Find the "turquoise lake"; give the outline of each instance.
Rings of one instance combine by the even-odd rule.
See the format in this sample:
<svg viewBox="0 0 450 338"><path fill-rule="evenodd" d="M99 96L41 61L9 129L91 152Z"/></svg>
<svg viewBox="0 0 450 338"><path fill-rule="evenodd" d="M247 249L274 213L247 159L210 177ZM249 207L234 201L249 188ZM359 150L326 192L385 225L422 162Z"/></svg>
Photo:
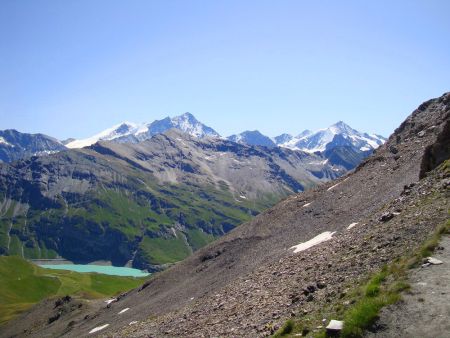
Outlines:
<svg viewBox="0 0 450 338"><path fill-rule="evenodd" d="M125 267L106 266L100 265L92 265L70 264L40 264L41 267L51 269L69 270L79 272L94 272L111 275L122 276L142 277L150 275L146 272L141 270Z"/></svg>

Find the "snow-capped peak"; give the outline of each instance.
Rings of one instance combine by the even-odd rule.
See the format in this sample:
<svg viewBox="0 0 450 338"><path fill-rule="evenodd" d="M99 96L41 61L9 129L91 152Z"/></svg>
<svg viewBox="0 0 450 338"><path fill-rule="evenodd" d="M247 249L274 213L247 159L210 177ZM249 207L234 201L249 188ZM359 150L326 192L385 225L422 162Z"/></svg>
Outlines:
<svg viewBox="0 0 450 338"><path fill-rule="evenodd" d="M200 138L208 136L213 137L221 137L216 131L200 122L191 114L191 113L187 112L183 114L175 117L171 119L174 128L178 129L191 135L195 137L199 137Z"/></svg>
<svg viewBox="0 0 450 338"><path fill-rule="evenodd" d="M245 131L239 134L229 136L227 139L234 142L239 143L250 145L257 145L272 148L276 146L276 143L270 138L262 134L257 130L253 130L255 131Z"/></svg>
<svg viewBox="0 0 450 338"><path fill-rule="evenodd" d="M137 124L130 122L123 122L118 124L99 133L91 137L84 139L79 140L75 140L66 144L66 147L71 148L81 148L89 146L101 140L112 140L135 133L141 126Z"/></svg>
<svg viewBox="0 0 450 338"><path fill-rule="evenodd" d="M81 148L89 146L101 140L114 140L118 142L130 142L134 143L146 140L157 134L159 134L173 128L180 130L193 136L198 138L209 137L221 137L216 131L200 122L190 113L185 113L183 114L172 118L168 117L161 120L155 120L154 122L147 124L138 124L130 122L124 122L107 129L91 137L84 139L71 141L65 146L69 148Z"/></svg>
<svg viewBox="0 0 450 338"><path fill-rule="evenodd" d="M341 120L325 129L321 129L314 133L309 131L304 131L301 134L282 144L280 146L292 149L310 152L324 151L336 146L342 146L343 144L350 145L361 151L368 151L373 150L385 142L386 139L380 136L374 135L370 135L366 133L362 133L352 128Z"/></svg>

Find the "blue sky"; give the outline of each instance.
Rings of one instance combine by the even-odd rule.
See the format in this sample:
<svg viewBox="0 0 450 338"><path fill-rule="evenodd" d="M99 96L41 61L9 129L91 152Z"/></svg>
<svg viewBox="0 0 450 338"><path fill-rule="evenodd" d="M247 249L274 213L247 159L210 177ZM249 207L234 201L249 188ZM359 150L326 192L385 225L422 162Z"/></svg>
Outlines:
<svg viewBox="0 0 450 338"><path fill-rule="evenodd" d="M398 1L309 1L219 0L215 1L171 0L150 1L78 0L55 1L35 0L1 0L0 5L0 129L13 128L26 132L41 132L63 139L69 137L86 137L122 121L147 122L170 115L174 116L188 111L224 135L255 128L271 137L284 132L296 134L306 128L318 129L342 119L356 129L388 135L423 101L450 90L450 0Z"/></svg>

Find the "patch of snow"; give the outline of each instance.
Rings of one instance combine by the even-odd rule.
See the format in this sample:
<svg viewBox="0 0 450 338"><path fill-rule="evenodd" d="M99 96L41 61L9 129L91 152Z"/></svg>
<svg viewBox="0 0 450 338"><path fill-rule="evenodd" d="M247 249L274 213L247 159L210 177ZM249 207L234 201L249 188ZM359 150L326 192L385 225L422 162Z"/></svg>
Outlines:
<svg viewBox="0 0 450 338"><path fill-rule="evenodd" d="M124 313L130 309L128 308L126 308L122 310L117 314L121 315L120 314Z"/></svg>
<svg viewBox="0 0 450 338"><path fill-rule="evenodd" d="M330 240L335 232L326 231L318 235L310 240L306 242L304 242L290 248L290 249L294 249L294 253L297 253L308 249L323 242Z"/></svg>
<svg viewBox="0 0 450 338"><path fill-rule="evenodd" d="M327 191L329 191L333 189L342 183L340 182L336 184L327 189Z"/></svg>
<svg viewBox="0 0 450 338"><path fill-rule="evenodd" d="M170 228L175 238L178 238L177 233L175 229L176 228L171 227L173 228Z"/></svg>
<svg viewBox="0 0 450 338"><path fill-rule="evenodd" d="M129 323L130 326L133 325L137 324L139 322L137 321L133 321Z"/></svg>
<svg viewBox="0 0 450 338"><path fill-rule="evenodd" d="M100 326L95 328L90 331L89 330L89 334L94 333L100 331L109 326L109 324L104 324L106 325Z"/></svg>
<svg viewBox="0 0 450 338"><path fill-rule="evenodd" d="M305 204L301 207L307 207L313 203L311 202Z"/></svg>
<svg viewBox="0 0 450 338"><path fill-rule="evenodd" d="M0 144L3 144L10 147L14 147L14 145L13 145L8 142L2 137L0 135Z"/></svg>
<svg viewBox="0 0 450 338"><path fill-rule="evenodd" d="M116 125L101 132L91 137L84 139L79 140L75 140L71 142L66 145L67 148L81 148L93 145L100 140L112 140L120 137L129 135L134 134L136 130L139 130L142 126L133 123L127 122L123 122L123 123ZM127 131L121 132L117 131L122 127L127 127Z"/></svg>
<svg viewBox="0 0 450 338"><path fill-rule="evenodd" d="M357 222L353 222L355 223L351 223L347 228L347 230L350 230L351 229L359 223Z"/></svg>
<svg viewBox="0 0 450 338"><path fill-rule="evenodd" d="M114 298L115 299L110 299L105 301L106 304L108 305L118 300Z"/></svg>
<svg viewBox="0 0 450 338"><path fill-rule="evenodd" d="M238 196L243 199L247 199L248 198L242 195Z"/></svg>

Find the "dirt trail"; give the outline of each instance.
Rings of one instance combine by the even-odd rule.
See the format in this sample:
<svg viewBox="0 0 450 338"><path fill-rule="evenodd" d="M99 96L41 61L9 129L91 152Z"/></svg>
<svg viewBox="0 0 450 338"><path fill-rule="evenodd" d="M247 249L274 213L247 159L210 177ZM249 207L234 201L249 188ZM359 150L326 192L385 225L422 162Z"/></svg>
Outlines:
<svg viewBox="0 0 450 338"><path fill-rule="evenodd" d="M450 235L445 235L440 244L445 250L438 250L432 255L444 263L440 265L433 265L423 268L419 268L412 271L409 277L409 281L412 287L410 293L404 293L402 302L385 308L381 313L380 319L377 326L379 330L375 333L369 333L366 337L375 338L401 337L408 338L450 338Z"/></svg>

